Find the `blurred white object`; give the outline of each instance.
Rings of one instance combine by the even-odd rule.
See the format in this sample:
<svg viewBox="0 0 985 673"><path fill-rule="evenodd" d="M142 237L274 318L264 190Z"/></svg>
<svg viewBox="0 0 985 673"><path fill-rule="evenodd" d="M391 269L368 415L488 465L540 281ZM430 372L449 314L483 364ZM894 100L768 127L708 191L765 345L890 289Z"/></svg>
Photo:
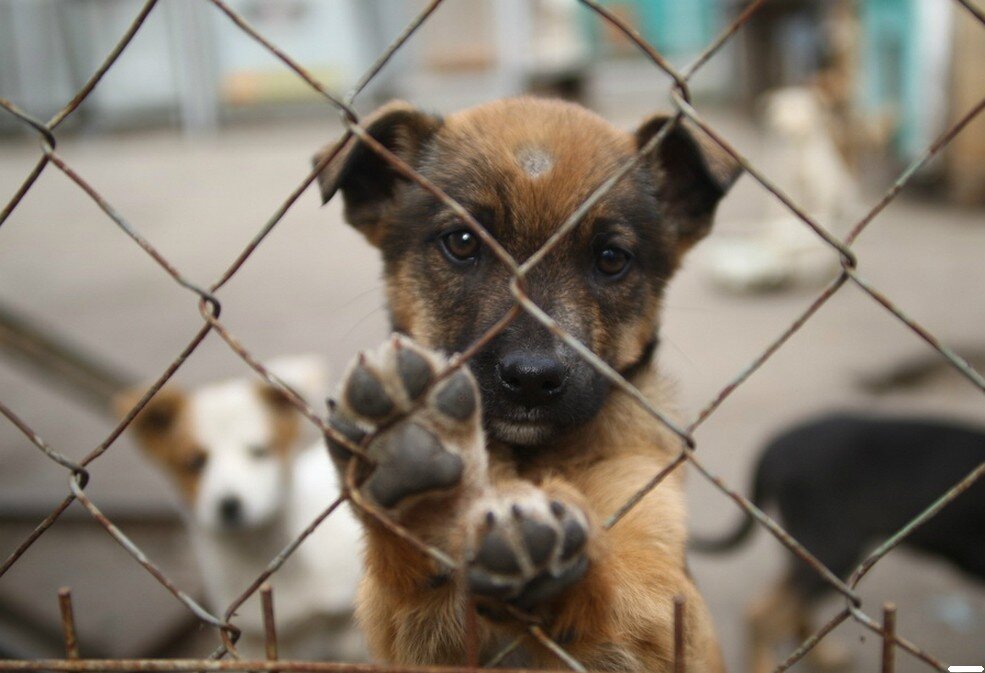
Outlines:
<svg viewBox="0 0 985 673"><path fill-rule="evenodd" d="M831 279L839 267L839 259L836 251L825 243L800 219L791 214L787 217L779 216L769 220L743 223L744 234L738 235L725 235L708 240L700 250L699 259L705 274L721 289L736 292L757 292L781 289L794 284L813 285Z"/></svg>
<svg viewBox="0 0 985 673"><path fill-rule="evenodd" d="M775 177L782 191L817 223L838 239L843 238L858 209L859 199L857 184L838 152L831 134L827 113L816 92L809 87L790 87L771 92L765 96L764 120L770 143L774 145L771 167L767 174ZM742 292L774 289L797 283L815 284L833 277L839 267L838 252L772 195L767 216L757 222L743 224L741 235L725 236L708 241L701 255L706 274L723 289Z"/></svg>

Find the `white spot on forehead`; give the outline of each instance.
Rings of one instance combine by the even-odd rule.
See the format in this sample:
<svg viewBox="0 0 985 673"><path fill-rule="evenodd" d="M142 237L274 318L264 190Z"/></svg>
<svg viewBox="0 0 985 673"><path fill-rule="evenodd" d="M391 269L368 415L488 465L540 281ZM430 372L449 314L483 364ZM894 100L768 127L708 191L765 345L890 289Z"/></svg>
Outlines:
<svg viewBox="0 0 985 673"><path fill-rule="evenodd" d="M255 388L250 382L237 380L213 385L199 390L192 398L190 410L197 437L209 449L227 446L241 447L268 442L272 434L268 413Z"/></svg>
<svg viewBox="0 0 985 673"><path fill-rule="evenodd" d="M553 167L554 163L554 159L546 150L536 147L526 147L518 150L515 156L522 169L531 177L536 178L550 171Z"/></svg>

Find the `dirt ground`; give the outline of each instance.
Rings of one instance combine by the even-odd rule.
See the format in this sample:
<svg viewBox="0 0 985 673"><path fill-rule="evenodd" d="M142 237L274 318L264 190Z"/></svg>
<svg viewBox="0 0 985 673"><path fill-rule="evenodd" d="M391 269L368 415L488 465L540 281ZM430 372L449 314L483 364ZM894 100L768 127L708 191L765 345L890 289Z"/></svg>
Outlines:
<svg viewBox="0 0 985 673"><path fill-rule="evenodd" d="M203 286L216 279L304 177L313 151L339 133L333 122L281 122L237 127L213 137L186 138L167 131L67 138L58 151L182 272ZM174 282L61 173L50 167L0 232L0 303L20 311L144 381L162 372L201 325L196 296ZM859 382L928 347L875 301L847 285L697 430L698 451L712 471L743 492L754 457L766 439L784 425L831 408L937 415L984 422L983 394L958 376L947 372L916 389L872 395ZM310 351L325 356L337 373L358 350L374 345L387 335L378 261L370 247L342 221L338 202L321 209L314 190L307 191L221 293L223 323L259 358ZM60 523L0 579L0 616L52 628L57 622L57 587L74 586L83 649L119 656L164 651L205 655L206 645L170 647L164 632L181 625L184 610L97 527ZM875 220L857 243L861 273L907 313L960 352L984 349L985 211L954 209L907 192ZM659 365L678 381L684 417L691 418L778 336L811 302L819 287L745 296L720 293L701 274L700 249L672 285L667 301ZM985 591L939 562L899 550L880 562L861 586L865 610L877 620L884 600L899 606L899 632L950 664L985 664ZM775 579L789 554L774 540L761 532L752 544L731 556L692 558L692 569L710 604L730 667L742 671L744 607ZM76 459L101 443L113 423L46 385L10 360L0 359L0 398L57 449ZM4 421L0 426L0 504L4 511L37 511L39 517L66 494L66 474ZM88 493L111 514L139 508L168 512L169 490L124 437L94 464ZM180 529L134 524L127 530L186 587L197 585ZM693 528L707 533L726 530L738 519L738 508L692 470L688 487ZM248 372L246 366L213 334L176 375L185 386ZM765 212L766 194L747 175L720 209L720 235ZM39 154L33 144L21 141L4 144L0 153L0 201L8 199ZM881 644L859 625L845 624L832 635L855 653L851 671L876 670ZM734 143L756 161L765 161L761 137L742 117L717 110L708 115ZM30 531L29 519L0 525L0 556L5 557ZM636 100L601 112L628 129L647 112L647 103ZM924 665L900 653L899 672L927 670ZM843 606L832 599L821 613L832 614Z"/></svg>

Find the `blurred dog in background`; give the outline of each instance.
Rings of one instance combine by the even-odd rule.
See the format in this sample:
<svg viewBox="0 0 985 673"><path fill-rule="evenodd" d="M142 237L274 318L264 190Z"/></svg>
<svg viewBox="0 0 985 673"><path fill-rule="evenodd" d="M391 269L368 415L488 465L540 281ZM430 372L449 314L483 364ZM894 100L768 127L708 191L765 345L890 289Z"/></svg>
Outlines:
<svg viewBox="0 0 985 673"><path fill-rule="evenodd" d="M188 393L171 387L160 390L130 425L145 455L168 476L180 495L210 608L219 616L252 584L274 557L338 497L340 488L322 441L303 447L301 415L282 392L266 383L244 378L210 384ZM271 579L275 592L278 639L282 656L351 661L365 660L364 647L352 619L353 600L361 571L361 533L348 508L341 507L330 515ZM308 400L322 399L326 383L325 366L319 358L306 356L278 359L267 366L272 373ZM247 656L263 656L263 627L257 594L240 607L233 622L244 631L238 649ZM144 391L122 394L116 406L121 415L129 411Z"/></svg>
<svg viewBox="0 0 985 673"><path fill-rule="evenodd" d="M776 177L783 192L817 223L839 239L847 233L847 227L859 210L859 190L853 175L839 152L829 111L821 92L816 87L796 86L774 90L764 96L762 120L769 140L770 175ZM735 292L749 292L775 289L798 284L815 284L831 279L840 267L837 252L785 206L771 198L764 217L743 224L741 233L715 238L708 242L702 255L706 274L720 287Z"/></svg>
<svg viewBox="0 0 985 673"><path fill-rule="evenodd" d="M985 461L985 430L939 420L865 417L843 414L832 414L800 424L780 434L763 451L755 471L751 499L759 509L773 505L778 510L780 525L839 578L847 578L871 548L894 534ZM803 640L811 634L810 609L832 588L818 572L791 555L791 565L782 579L748 610L751 672L764 673L776 669L775 647L791 636ZM985 581L985 480L979 480L936 515L931 525L916 528L901 544L941 558L980 581ZM697 551L720 552L735 549L757 528L754 520L749 516L735 530L720 539L693 539L691 547ZM846 654L824 639L810 653L821 668L833 668L846 662Z"/></svg>

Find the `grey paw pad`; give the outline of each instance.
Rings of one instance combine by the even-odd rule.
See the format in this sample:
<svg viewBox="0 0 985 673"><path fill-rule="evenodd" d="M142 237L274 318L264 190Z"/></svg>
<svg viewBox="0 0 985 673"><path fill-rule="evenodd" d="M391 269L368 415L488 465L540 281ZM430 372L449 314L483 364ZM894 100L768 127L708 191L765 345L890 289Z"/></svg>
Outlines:
<svg viewBox="0 0 985 673"><path fill-rule="evenodd" d="M365 438L366 434L361 428L341 417L334 415L328 421L328 426L337 431L352 442L357 445ZM343 445L332 440L330 436L326 434L326 439L329 450L335 457L346 460L351 456L351 452Z"/></svg>
<svg viewBox="0 0 985 673"><path fill-rule="evenodd" d="M487 516L486 531L469 571L469 585L472 592L480 596L504 600L525 611L553 598L570 585L581 579L590 564L584 552L589 532L576 516L576 512L558 501L550 503L552 517L546 521L539 519L533 514L525 513L521 505L515 503L511 508L511 517L497 521Z"/></svg>
<svg viewBox="0 0 985 673"><path fill-rule="evenodd" d="M501 529L494 529L487 534L483 540L476 555L476 562L486 569L498 573L516 573L520 571L520 565L515 552Z"/></svg>
<svg viewBox="0 0 985 673"><path fill-rule="evenodd" d="M445 450L438 439L430 432L419 426L409 423L399 427L382 439L382 444L378 447L379 463L367 482L369 492L376 502L386 508L393 507L406 497L427 491L452 487L460 481L464 466L460 457Z"/></svg>
<svg viewBox="0 0 985 673"><path fill-rule="evenodd" d="M525 517L520 524L520 533L524 542L531 561L536 565L540 565L547 561L557 542L557 534L553 527Z"/></svg>
<svg viewBox="0 0 985 673"><path fill-rule="evenodd" d="M346 401L353 410L360 414L369 418L381 418L390 414L394 408L394 404L387 394L382 384L370 370L360 363L355 368L349 377L345 391Z"/></svg>
<svg viewBox="0 0 985 673"><path fill-rule="evenodd" d="M498 579L478 568L471 568L468 573L468 580L469 588L472 593L484 596L496 598L505 598L515 591L515 584L511 581L505 581Z"/></svg>
<svg viewBox="0 0 985 673"><path fill-rule="evenodd" d="M435 403L438 409L446 415L456 420L464 421L470 418L476 409L476 398L473 385L468 375L460 370L451 376L436 394Z"/></svg>
<svg viewBox="0 0 985 673"><path fill-rule="evenodd" d="M577 521L574 517L568 516L563 522L562 527L564 538L561 553L561 559L567 560L583 549L587 539L587 532L583 525Z"/></svg>
<svg viewBox="0 0 985 673"><path fill-rule="evenodd" d="M431 380L432 374L431 366L425 357L413 350L405 347L399 350L396 357L396 368L410 400L415 400L424 392Z"/></svg>
<svg viewBox="0 0 985 673"><path fill-rule="evenodd" d="M523 610L531 609L541 602L551 599L565 589L583 577L588 568L588 557L582 557L557 576L545 571L529 582L522 592L512 602L519 608Z"/></svg>

